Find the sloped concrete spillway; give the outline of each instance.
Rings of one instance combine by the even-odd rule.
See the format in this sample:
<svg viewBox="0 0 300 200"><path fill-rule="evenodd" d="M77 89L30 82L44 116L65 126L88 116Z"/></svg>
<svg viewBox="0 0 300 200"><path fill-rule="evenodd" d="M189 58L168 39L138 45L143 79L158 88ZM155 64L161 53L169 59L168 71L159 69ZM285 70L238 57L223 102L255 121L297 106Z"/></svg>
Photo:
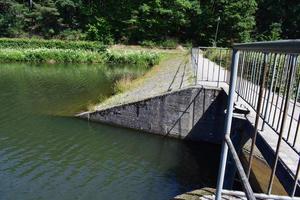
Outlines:
<svg viewBox="0 0 300 200"><path fill-rule="evenodd" d="M226 99L226 94L222 89L207 87L188 87L188 88L176 90L160 95L138 101L116 106L102 110L98 110L91 112L87 112L79 114L78 117L92 121L106 123L119 126L141 130L146 132L158 134L166 136L197 141L205 141L213 143L220 143L223 132L225 103Z"/></svg>

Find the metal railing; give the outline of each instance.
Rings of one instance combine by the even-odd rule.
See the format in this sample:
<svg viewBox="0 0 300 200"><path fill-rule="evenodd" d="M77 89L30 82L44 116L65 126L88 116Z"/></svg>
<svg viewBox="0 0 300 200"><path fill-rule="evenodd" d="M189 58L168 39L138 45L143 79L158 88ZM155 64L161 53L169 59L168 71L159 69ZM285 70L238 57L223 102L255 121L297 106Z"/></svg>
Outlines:
<svg viewBox="0 0 300 200"><path fill-rule="evenodd" d="M229 70L228 66L230 65L231 49L227 48L211 47L198 47L196 48L192 48L191 57L192 55L192 64L194 72L195 84L201 84L201 82L207 82L214 83L218 88L220 83L229 83Z"/></svg>
<svg viewBox="0 0 300 200"><path fill-rule="evenodd" d="M300 113L299 93L300 87L300 69L298 59L300 52L300 40L290 40L286 41L266 42L239 44L233 46L228 101L225 124L225 135L222 149L218 181L216 195L216 199L220 200L221 198L228 152L230 152L234 161L244 189L247 199L256 199L257 194L254 194L249 183L249 177L252 165L254 149L258 132L267 129L272 131L277 134L277 142L275 152L275 158L273 164L270 166L272 171L269 179L268 190L265 195L259 195L265 199L296 199L295 193L298 184L299 167L300 161L299 157L300 145L299 131ZM251 136L251 144L248 168L244 170L230 138L231 126L233 114L233 108L236 94L238 99L240 98L252 107L255 112L254 132ZM291 191L288 192L290 197L284 196L271 196L272 188L279 159L279 153L284 142L290 148L297 154L298 164L294 173L294 181Z"/></svg>

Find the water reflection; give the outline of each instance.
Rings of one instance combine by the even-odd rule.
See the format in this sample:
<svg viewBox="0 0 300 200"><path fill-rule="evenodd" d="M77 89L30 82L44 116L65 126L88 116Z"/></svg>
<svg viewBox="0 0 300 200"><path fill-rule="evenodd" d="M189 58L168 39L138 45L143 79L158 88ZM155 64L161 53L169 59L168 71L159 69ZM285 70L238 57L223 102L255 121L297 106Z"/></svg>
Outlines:
<svg viewBox="0 0 300 200"><path fill-rule="evenodd" d="M193 144L140 132L97 124L67 117L52 116L61 108L65 114L74 112L73 107L79 108L87 105L87 99L96 98L100 95L107 96L112 92L111 85L116 74L108 68L77 68L78 72L74 68L60 67L45 67L7 66L0 69L0 194L0 199L134 199L168 199L180 193L204 186L213 186L215 182L218 162L216 158L219 154L217 147L203 143Z"/></svg>

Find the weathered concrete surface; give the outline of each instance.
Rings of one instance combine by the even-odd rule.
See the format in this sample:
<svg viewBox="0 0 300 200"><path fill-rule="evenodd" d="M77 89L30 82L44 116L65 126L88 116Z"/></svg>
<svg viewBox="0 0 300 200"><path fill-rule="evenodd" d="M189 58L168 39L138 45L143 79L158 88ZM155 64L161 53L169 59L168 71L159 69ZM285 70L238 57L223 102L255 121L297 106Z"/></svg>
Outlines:
<svg viewBox="0 0 300 200"><path fill-rule="evenodd" d="M145 75L133 81L132 86L126 91L112 96L99 104L94 106L93 110L100 110L110 108L115 106L133 102L163 94L169 91L185 88L189 86L193 83L193 75L189 57L190 56L185 53L179 52L181 53L175 53L162 60L160 64L151 68Z"/></svg>
<svg viewBox="0 0 300 200"><path fill-rule="evenodd" d="M215 198L215 189L211 188L201 188L203 189L194 190L177 196L172 199L174 200L214 200ZM222 199L225 200L244 200L248 199L246 197L242 197L238 195L236 195L235 196L234 191L230 191L234 194L229 195L230 194L226 194L222 195Z"/></svg>
<svg viewBox="0 0 300 200"><path fill-rule="evenodd" d="M223 130L223 126L224 114L226 95L221 89L198 87L189 87L189 88L177 90L150 98L126 104L121 105L106 109L83 113L78 116L92 121L106 123L162 135L184 139L207 141L214 143L220 143Z"/></svg>
<svg viewBox="0 0 300 200"><path fill-rule="evenodd" d="M199 189L184 193L173 198L173 200L214 200L215 198L215 189L211 188L201 188L203 189ZM222 190L222 200L247 200L247 199L244 192L236 190ZM254 194L256 198L257 199L274 199L277 197L278 199L278 196L274 195L272 195L267 198L266 197L266 195L262 193L256 193ZM295 198L295 200L297 199L298 200L300 198Z"/></svg>

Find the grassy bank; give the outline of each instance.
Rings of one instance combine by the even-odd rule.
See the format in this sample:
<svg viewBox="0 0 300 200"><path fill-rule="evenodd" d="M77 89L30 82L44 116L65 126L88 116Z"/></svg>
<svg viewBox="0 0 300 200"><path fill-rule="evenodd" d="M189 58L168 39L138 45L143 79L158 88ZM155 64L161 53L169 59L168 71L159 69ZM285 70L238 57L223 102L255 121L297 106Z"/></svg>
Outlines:
<svg viewBox="0 0 300 200"><path fill-rule="evenodd" d="M98 53L98 52L78 50L62 49L49 49L45 48L31 49L12 49L7 48L3 49L0 49L0 61L5 63L12 62L26 62L39 63L43 62L48 63L101 63L103 60L103 54Z"/></svg>
<svg viewBox="0 0 300 200"><path fill-rule="evenodd" d="M47 48L51 49L53 48L58 49L79 50L87 50L92 51L103 52L106 50L106 46L98 42L79 41L75 41L53 40L35 39L21 38L0 38L0 48L25 49Z"/></svg>
<svg viewBox="0 0 300 200"><path fill-rule="evenodd" d="M99 43L94 42L78 41L47 40L33 39L14 39L0 38L0 62L21 62L44 63L101 63L124 64L139 64L150 66L152 66L158 63L160 59L160 53L151 51L141 50L107 50L105 46Z"/></svg>
<svg viewBox="0 0 300 200"><path fill-rule="evenodd" d="M39 49L20 49L2 48L0 51L0 62L4 63L13 62L21 62L44 63L100 63L123 64L140 64L150 66L152 66L158 63L160 59L160 54L155 52L137 51L112 51L98 52L83 50L59 49L37 48Z"/></svg>

